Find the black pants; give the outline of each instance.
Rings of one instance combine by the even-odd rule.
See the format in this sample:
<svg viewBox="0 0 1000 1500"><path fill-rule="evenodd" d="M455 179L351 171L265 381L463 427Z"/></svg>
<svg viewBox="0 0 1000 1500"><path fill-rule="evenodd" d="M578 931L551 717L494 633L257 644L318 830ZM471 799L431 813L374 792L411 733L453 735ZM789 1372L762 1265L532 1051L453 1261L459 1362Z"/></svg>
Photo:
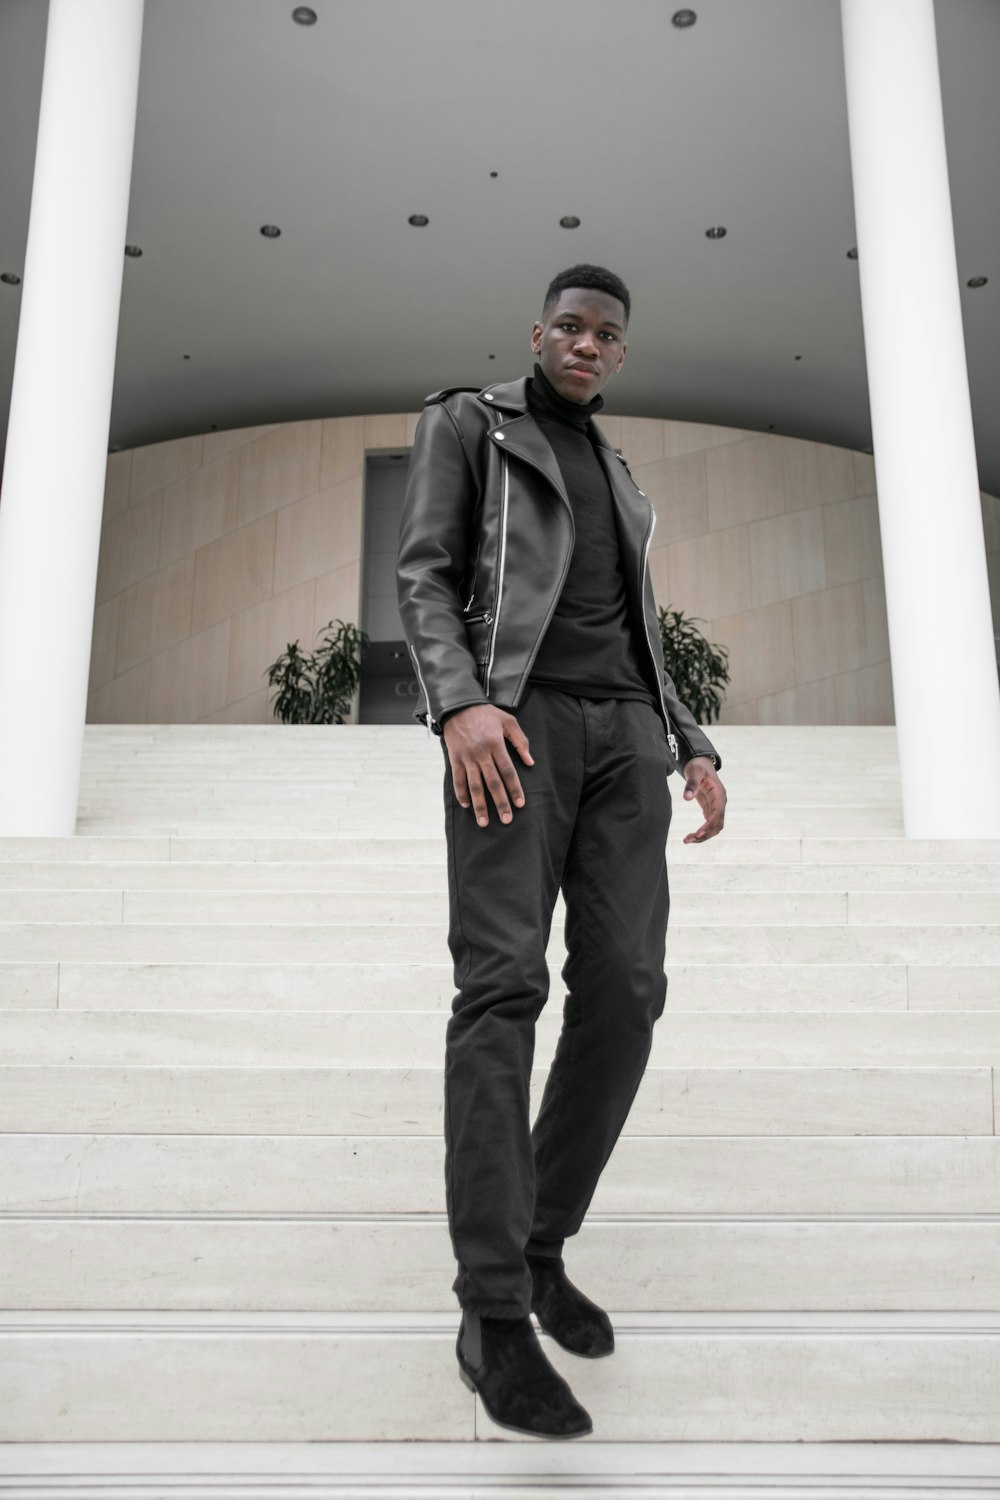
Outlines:
<svg viewBox="0 0 1000 1500"><path fill-rule="evenodd" d="M456 802L446 755L445 800L449 866L451 948L457 992L447 1030L445 1073L445 1164L448 1219L459 1273L453 1285L461 1305L486 1316L519 1317L529 1312L531 1282L524 1253L560 1255L565 1238L577 1232L630 1109L649 1056L653 1026L665 1003L664 953L669 900L664 848L670 817L664 724L654 707L638 701L581 699L549 689L531 686L515 714L529 739L535 766L526 768L513 753L527 801L503 826L493 807L487 829ZM550 987L545 951L559 887L566 902L566 996L562 1031L534 1129L529 1129L529 1086L535 1027Z"/></svg>

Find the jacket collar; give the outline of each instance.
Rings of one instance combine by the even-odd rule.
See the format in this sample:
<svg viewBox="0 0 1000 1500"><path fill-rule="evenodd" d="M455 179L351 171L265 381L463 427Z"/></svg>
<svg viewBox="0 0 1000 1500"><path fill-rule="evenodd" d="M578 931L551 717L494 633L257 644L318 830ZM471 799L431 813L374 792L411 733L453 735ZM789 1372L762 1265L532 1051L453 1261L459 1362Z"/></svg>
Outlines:
<svg viewBox="0 0 1000 1500"><path fill-rule="evenodd" d="M478 394L477 399L485 406L526 416L533 422L530 417L527 399L527 391L528 377L522 377L516 380L496 383L484 388ZM596 423L594 429L598 445L613 451L612 446Z"/></svg>
<svg viewBox="0 0 1000 1500"><path fill-rule="evenodd" d="M477 398L480 402L489 407L513 411L523 414L528 412L527 397L527 376L513 381L495 383L480 391Z"/></svg>

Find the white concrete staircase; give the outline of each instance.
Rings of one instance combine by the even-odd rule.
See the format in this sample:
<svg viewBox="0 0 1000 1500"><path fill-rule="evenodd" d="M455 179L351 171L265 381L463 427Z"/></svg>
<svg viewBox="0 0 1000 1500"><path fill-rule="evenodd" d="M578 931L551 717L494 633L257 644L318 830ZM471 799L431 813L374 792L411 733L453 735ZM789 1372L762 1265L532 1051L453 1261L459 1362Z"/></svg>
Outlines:
<svg viewBox="0 0 1000 1500"><path fill-rule="evenodd" d="M616 1357L590 1365L546 1345L594 1416L595 1437L570 1446L523 1441L492 1426L456 1377L451 1254L443 1215L440 1064L451 985L446 945L440 744L417 729L93 725L88 730L78 837L0 841L0 1496L496 1496L562 1495L764 1497L1000 1495L1000 1146L995 1130L995 1066L1000 1063L1000 843L903 841L891 729L719 729L732 810L725 835L701 849L679 842L697 818L674 791L669 997L645 1082L583 1232L567 1253L572 1276L615 1314ZM540 1027L538 1061L550 1056L559 1022L557 934L553 999Z"/></svg>

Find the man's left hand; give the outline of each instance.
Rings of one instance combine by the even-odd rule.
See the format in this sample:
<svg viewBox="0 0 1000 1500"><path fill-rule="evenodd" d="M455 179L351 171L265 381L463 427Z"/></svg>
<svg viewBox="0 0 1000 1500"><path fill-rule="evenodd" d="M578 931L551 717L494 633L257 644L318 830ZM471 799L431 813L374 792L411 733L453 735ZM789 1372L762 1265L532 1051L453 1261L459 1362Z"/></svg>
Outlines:
<svg viewBox="0 0 1000 1500"><path fill-rule="evenodd" d="M685 780L684 801L698 800L706 820L701 827L684 837L684 844L703 842L719 833L724 825L727 795L710 756L696 756L687 762L683 769Z"/></svg>

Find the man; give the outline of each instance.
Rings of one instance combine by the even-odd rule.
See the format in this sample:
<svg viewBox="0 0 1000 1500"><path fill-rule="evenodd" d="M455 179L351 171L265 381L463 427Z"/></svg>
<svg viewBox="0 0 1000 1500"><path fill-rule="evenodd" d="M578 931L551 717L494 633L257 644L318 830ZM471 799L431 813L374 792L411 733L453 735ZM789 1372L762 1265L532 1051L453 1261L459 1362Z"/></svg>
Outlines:
<svg viewBox="0 0 1000 1500"><path fill-rule="evenodd" d="M444 738L451 950L458 992L447 1032L445 1071L446 1197L462 1314L457 1349L461 1376L500 1425L539 1435L568 1438L592 1431L591 1419L543 1353L529 1315L564 1348L591 1359L613 1352L611 1319L567 1280L562 1257L564 1240L577 1232L637 1091L665 999L664 953L668 908L665 843L671 813L666 774L683 767L686 799L698 798L706 820L685 842L702 842L722 829L725 804L718 757L665 675L648 568L653 509L591 419L603 404L599 393L623 365L631 297L620 278L599 267L580 264L554 278L532 332L534 376L480 390L452 389L430 395L417 428L401 527L397 577L400 610L423 696L418 713ZM546 946L558 890L566 903L566 998L562 1031L533 1132L528 1127L535 1023L549 992Z"/></svg>

